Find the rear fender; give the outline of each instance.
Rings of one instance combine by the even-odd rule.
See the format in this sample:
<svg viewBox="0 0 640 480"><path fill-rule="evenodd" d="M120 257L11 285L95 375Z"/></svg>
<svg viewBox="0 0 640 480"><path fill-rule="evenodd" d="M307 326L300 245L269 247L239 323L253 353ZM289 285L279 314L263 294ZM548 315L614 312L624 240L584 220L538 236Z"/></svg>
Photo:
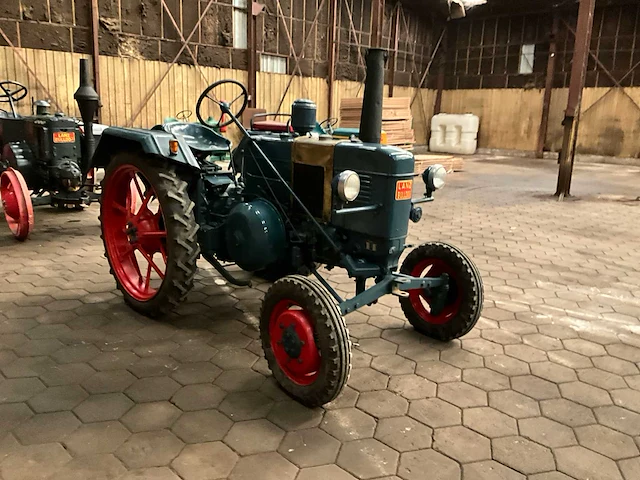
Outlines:
<svg viewBox="0 0 640 480"><path fill-rule="evenodd" d="M115 127L109 127L103 131L93 157L93 167L105 168L114 155L121 152L139 152L154 156L161 157L172 163L184 165L200 171L199 164L187 144L181 136L175 136L164 131ZM173 139L177 140L179 145L178 153L174 154L170 153L169 141Z"/></svg>

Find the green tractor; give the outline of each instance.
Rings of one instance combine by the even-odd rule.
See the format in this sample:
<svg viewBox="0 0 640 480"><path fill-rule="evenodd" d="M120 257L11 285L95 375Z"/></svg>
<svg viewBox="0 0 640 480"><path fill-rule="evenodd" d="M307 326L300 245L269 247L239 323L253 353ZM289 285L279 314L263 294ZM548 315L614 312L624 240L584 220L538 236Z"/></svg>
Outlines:
<svg viewBox="0 0 640 480"><path fill-rule="evenodd" d="M414 174L414 158L409 152L380 144L385 51L371 48L368 54L360 139L337 139L328 134L313 132L317 128L315 106L309 99L293 102L289 127L284 131L246 130L238 120L249 100L244 85L229 79L211 84L198 99L196 111L200 123L172 122L148 130L109 128L104 131L94 156L94 165L106 167L101 204L102 235L111 270L127 304L144 315L155 317L165 314L182 302L193 287L197 260L201 255L231 284L250 287L250 275L238 273L238 269L275 280L265 296L260 313L260 333L265 356L276 380L289 395L308 406L318 406L335 400L347 382L351 366L351 343L344 315L376 302L382 295L396 294L407 319L419 333L441 341L449 341L469 333L480 317L484 289L479 272L470 259L455 246L433 241L414 247L400 265L401 256L410 246L405 243L409 221L419 222L422 213L420 205L434 200L433 194L445 184L446 169L435 164L420 175ZM229 120L218 122L219 127L234 123L244 135L226 166L214 159L230 149L229 144L204 121L211 107ZM343 268L355 282L355 296L344 300L318 271L319 266ZM238 95L229 102L220 101L215 92L235 88ZM419 177L424 181L425 195L413 198L414 180Z"/></svg>

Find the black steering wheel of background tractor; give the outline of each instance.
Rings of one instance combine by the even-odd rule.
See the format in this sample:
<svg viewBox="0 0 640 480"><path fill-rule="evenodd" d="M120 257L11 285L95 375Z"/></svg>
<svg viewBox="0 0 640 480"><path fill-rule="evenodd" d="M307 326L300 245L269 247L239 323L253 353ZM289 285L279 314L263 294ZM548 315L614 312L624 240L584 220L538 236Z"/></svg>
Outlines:
<svg viewBox="0 0 640 480"><path fill-rule="evenodd" d="M218 123L217 127L225 127L234 122L233 118L223 121L224 114L229 112L236 118L239 118L248 105L249 97L247 90L243 84L235 80L220 80L212 84L203 91L198 100L196 106L196 115L201 124L211 127L211 125L207 123L202 113L203 100L207 99L216 104L220 112L218 119ZM231 101L220 100L213 90L223 85L229 85L225 91L233 88L237 91L228 97L232 98ZM234 113L231 109L239 100L242 100L242 104L239 110ZM229 111L227 112L223 111L223 105ZM213 118L217 117L214 113ZM238 91L240 93L235 96Z"/></svg>
<svg viewBox="0 0 640 480"><path fill-rule="evenodd" d="M193 113L190 109L186 109L179 112L175 115L176 120L187 122L190 117L191 117Z"/></svg>
<svg viewBox="0 0 640 480"><path fill-rule="evenodd" d="M27 96L28 90L26 86L17 82L13 81L2 81L0 84L0 102L9 103L11 107L11 112L15 118L16 114L14 103L22 99Z"/></svg>
<svg viewBox="0 0 640 480"><path fill-rule="evenodd" d="M334 117L330 117L320 122L319 125L323 130L327 131L327 133L331 133L333 132L333 128L338 124L339 120L339 119Z"/></svg>

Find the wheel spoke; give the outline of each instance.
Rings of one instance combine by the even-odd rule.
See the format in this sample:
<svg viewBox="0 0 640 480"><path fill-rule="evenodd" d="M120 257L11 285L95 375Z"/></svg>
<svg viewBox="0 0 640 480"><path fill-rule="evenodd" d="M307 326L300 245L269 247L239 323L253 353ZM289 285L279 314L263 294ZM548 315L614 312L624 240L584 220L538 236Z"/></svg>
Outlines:
<svg viewBox="0 0 640 480"><path fill-rule="evenodd" d="M229 106L233 105L237 100L244 96L244 94L242 91L239 95L230 102L229 101Z"/></svg>
<svg viewBox="0 0 640 480"><path fill-rule="evenodd" d="M210 96L209 97L209 93L205 96L215 103L220 106L221 103L220 102L215 96L215 94L213 98Z"/></svg>
<svg viewBox="0 0 640 480"><path fill-rule="evenodd" d="M147 291L149 290L151 277L152 267L151 263L148 263L146 275L145 279L144 290Z"/></svg>
<svg viewBox="0 0 640 480"><path fill-rule="evenodd" d="M154 195L154 193L152 190L148 190L144 196L143 199L140 209L139 209L137 214L135 216L137 220L141 216L144 210L149 211L148 206L149 203L151 199Z"/></svg>
<svg viewBox="0 0 640 480"><path fill-rule="evenodd" d="M153 260L152 256L151 256L143 250L142 249L138 249L138 250L144 256L147 261L153 268L160 277L160 278L164 280L165 274L157 265Z"/></svg>
<svg viewBox="0 0 640 480"><path fill-rule="evenodd" d="M145 195L142 191L142 189L139 182L139 178L138 175L134 175L134 182L140 198L141 199L145 198Z"/></svg>
<svg viewBox="0 0 640 480"><path fill-rule="evenodd" d="M117 203L113 203L112 206L113 209L123 214L127 215L130 213L127 207L125 207Z"/></svg>
<svg viewBox="0 0 640 480"><path fill-rule="evenodd" d="M158 230L159 231L138 231L137 235L139 239L140 238L154 238L158 239L162 238L166 238L167 234L167 232Z"/></svg>

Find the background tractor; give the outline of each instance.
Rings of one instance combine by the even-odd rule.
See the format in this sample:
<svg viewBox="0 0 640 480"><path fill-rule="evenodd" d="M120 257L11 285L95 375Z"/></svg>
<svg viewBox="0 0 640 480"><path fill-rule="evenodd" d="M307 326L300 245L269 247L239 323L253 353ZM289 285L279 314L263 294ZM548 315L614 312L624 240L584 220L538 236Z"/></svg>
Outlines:
<svg viewBox="0 0 640 480"><path fill-rule="evenodd" d="M134 309L152 318L164 314L180 303L193 287L197 258L202 255L230 284L250 286L247 276L230 269L230 265L276 280L265 295L260 316L260 333L265 356L277 381L287 393L309 407L335 400L347 381L351 366L351 344L344 315L376 302L382 295L396 294L407 319L419 333L445 342L464 335L472 329L480 316L484 289L479 272L470 259L456 247L433 241L413 248L400 266L410 221L419 222L423 203L432 202L436 191L444 186L446 172L442 166L433 165L420 175L414 175L414 158L410 152L380 144L385 51L372 48L367 55L367 74L359 139L339 139L317 132L315 103L298 99L293 105L288 127L282 131L246 130L238 120L249 99L244 85L229 79L211 84L199 97L196 112L201 123L172 122L149 130L106 128L94 156L96 166L106 167L101 205L101 227L107 258L124 300ZM211 156L229 146L206 123L206 109L216 108L245 135L226 166ZM318 271L320 264L329 269L341 267L355 280L355 296L343 300ZM423 197L412 198L415 177L422 177L426 190ZM220 101L217 93L224 87L226 96L232 87L238 92L229 102Z"/></svg>
<svg viewBox="0 0 640 480"><path fill-rule="evenodd" d="M83 122L60 113L50 114L48 102L41 100L32 103L32 115L22 116L16 112L15 103L27 97L28 91L24 85L13 81L0 81L0 102L9 103L10 111L0 109L0 191L5 217L14 236L20 240L26 239L34 224L33 205L49 204L61 208L81 208L99 197L93 192L94 180L93 175L92 156L95 145L93 120L99 105L98 95L89 81L87 61L83 59L80 64L80 86L74 95L82 116Z"/></svg>

